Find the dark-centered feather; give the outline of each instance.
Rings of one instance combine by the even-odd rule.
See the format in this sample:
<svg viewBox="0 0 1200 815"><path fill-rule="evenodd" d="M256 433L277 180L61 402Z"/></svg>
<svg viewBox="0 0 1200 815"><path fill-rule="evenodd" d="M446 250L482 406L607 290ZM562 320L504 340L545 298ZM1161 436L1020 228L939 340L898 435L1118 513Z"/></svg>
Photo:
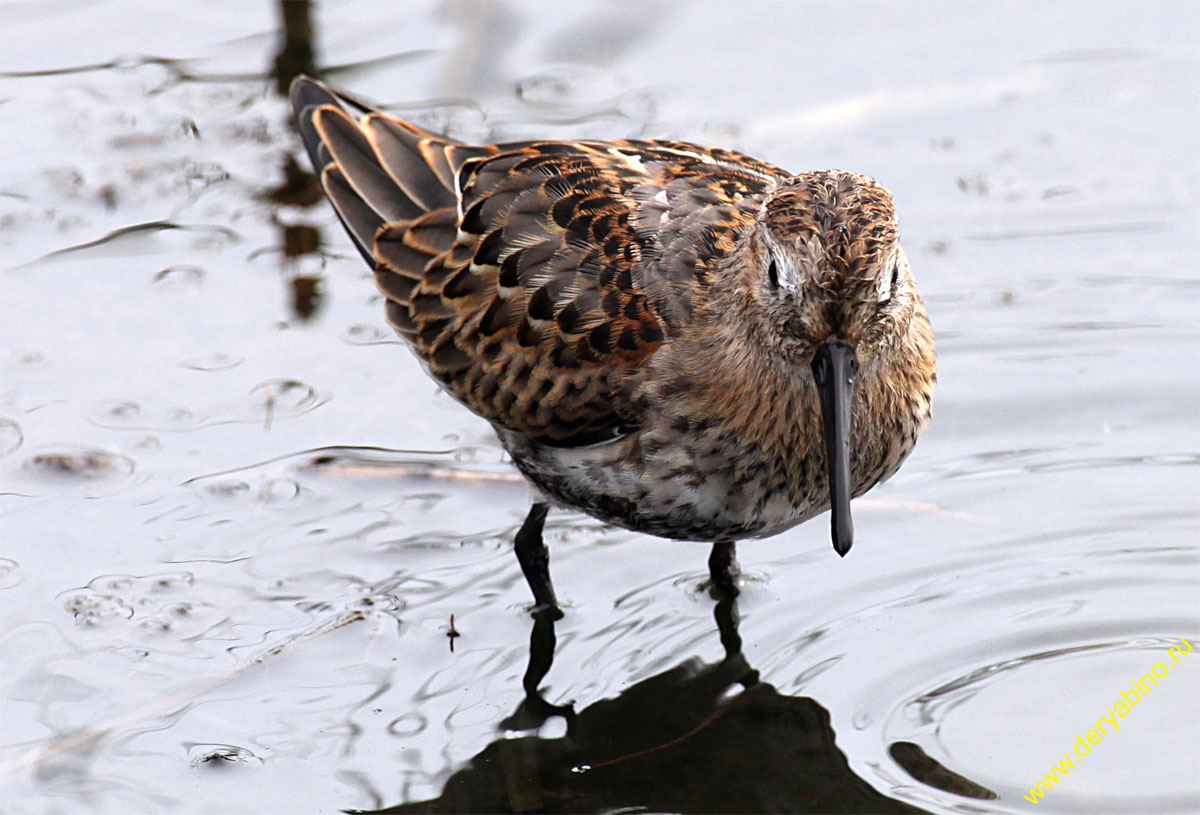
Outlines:
<svg viewBox="0 0 1200 815"><path fill-rule="evenodd" d="M556 446L587 444L621 435L640 421L621 386L682 329L706 297L708 279L786 173L766 163L732 152L677 142L633 141L528 142L481 147L464 145L364 106L304 77L293 85L292 98L303 142L343 223L376 272L377 284L387 299L387 317L436 377L460 401L495 424ZM346 110L347 103L364 114L356 121Z"/></svg>

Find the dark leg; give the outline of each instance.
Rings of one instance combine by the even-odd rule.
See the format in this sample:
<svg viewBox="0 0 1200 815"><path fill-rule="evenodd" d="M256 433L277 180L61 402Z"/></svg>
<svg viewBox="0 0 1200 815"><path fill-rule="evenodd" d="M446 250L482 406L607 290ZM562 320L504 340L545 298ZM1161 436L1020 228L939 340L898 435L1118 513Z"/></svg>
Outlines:
<svg viewBox="0 0 1200 815"><path fill-rule="evenodd" d="M736 559L735 542L714 543L708 562L713 586L730 597L736 597L739 592L737 584L737 579L740 573Z"/></svg>
<svg viewBox="0 0 1200 815"><path fill-rule="evenodd" d="M542 538L542 531L549 507L547 503L534 503L531 509L515 538L514 549L522 570L531 589L536 603L535 612L545 610L555 619L561 618L562 613L559 609L549 573L549 555Z"/></svg>

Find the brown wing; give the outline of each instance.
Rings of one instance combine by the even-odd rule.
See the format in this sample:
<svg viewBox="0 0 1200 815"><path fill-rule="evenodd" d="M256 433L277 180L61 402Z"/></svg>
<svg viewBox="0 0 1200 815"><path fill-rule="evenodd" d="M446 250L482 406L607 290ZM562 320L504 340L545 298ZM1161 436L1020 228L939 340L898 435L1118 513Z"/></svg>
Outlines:
<svg viewBox="0 0 1200 815"><path fill-rule="evenodd" d="M482 147L466 146L369 109L355 122L332 90L303 78L294 84L292 95L303 138L335 209L363 254L376 270L376 281L387 298L387 318L426 363L431 374L468 407L497 424L559 446L590 444L625 433L639 421L620 397L620 383L637 372L688 318L704 296L707 277L757 212L763 196L785 172L740 154L671 141L533 142Z"/></svg>

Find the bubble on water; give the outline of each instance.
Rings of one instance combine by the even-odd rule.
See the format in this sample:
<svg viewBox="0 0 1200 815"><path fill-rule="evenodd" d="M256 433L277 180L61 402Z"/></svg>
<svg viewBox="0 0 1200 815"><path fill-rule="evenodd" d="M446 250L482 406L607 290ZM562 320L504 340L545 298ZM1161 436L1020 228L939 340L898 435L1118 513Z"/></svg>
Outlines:
<svg viewBox="0 0 1200 815"><path fill-rule="evenodd" d="M429 492L431 493L415 493L402 496L397 500L397 504L407 510L411 510L419 512L428 512L434 509L437 505L445 500L447 496L441 493Z"/></svg>
<svg viewBox="0 0 1200 815"><path fill-rule="evenodd" d="M93 579L87 585L88 589L99 592L115 592L128 590L135 585L136 578L125 575L104 575Z"/></svg>
<svg viewBox="0 0 1200 815"><path fill-rule="evenodd" d="M9 358L9 367L19 370L42 370L50 366L50 360L43 352L36 350L25 350L13 352Z"/></svg>
<svg viewBox="0 0 1200 815"><path fill-rule="evenodd" d="M325 403L327 399L306 383L292 379L275 379L262 382L252 388L249 394L257 417L268 428L273 421L290 418L308 413Z"/></svg>
<svg viewBox="0 0 1200 815"><path fill-rule="evenodd" d="M517 83L517 95L520 100L529 104L538 105L547 105L560 104L569 100L573 90L571 82L565 75L545 74L539 74L521 78Z"/></svg>
<svg viewBox="0 0 1200 815"><path fill-rule="evenodd" d="M0 459L11 454L21 447L24 441L23 430L17 421L7 418L0 418Z"/></svg>
<svg viewBox="0 0 1200 815"><path fill-rule="evenodd" d="M182 406L168 407L146 407L133 400L114 399L99 402L89 408L85 415L86 419L97 426L116 429L175 432L193 430L203 426L208 420L207 416L198 418L191 409ZM158 440L154 440L146 446L154 447Z"/></svg>
<svg viewBox="0 0 1200 815"><path fill-rule="evenodd" d="M272 504L284 503L298 497L301 491L301 485L292 478L277 478L269 481L262 485L258 492L258 499L261 503Z"/></svg>
<svg viewBox="0 0 1200 815"><path fill-rule="evenodd" d="M148 434L140 437L134 441L133 446L145 450L154 450L161 449L163 445L162 441L156 436Z"/></svg>
<svg viewBox="0 0 1200 815"><path fill-rule="evenodd" d="M150 651L144 648L129 646L124 646L112 649L113 653L118 654L132 661L140 661L149 657Z"/></svg>
<svg viewBox="0 0 1200 815"><path fill-rule="evenodd" d="M194 413L189 408L183 407L175 407L170 410L167 415L169 420L173 423L178 424L192 424L196 421Z"/></svg>
<svg viewBox="0 0 1200 815"><path fill-rule="evenodd" d="M393 333L389 332L378 326L369 324L356 324L349 327L344 334L344 341L353 345L360 345L401 344L401 340Z"/></svg>
<svg viewBox="0 0 1200 815"><path fill-rule="evenodd" d="M151 634L168 633L172 630L172 626L170 622L157 617L141 618L137 624L139 628Z"/></svg>
<svg viewBox="0 0 1200 815"><path fill-rule="evenodd" d="M247 482L239 480L232 480L212 483L205 485L205 491L212 495L222 498L236 498L245 496L250 493L251 487Z"/></svg>
<svg viewBox="0 0 1200 815"><path fill-rule="evenodd" d="M241 357L233 357L220 351L209 354L184 360L179 363L180 367L200 371L218 371L231 369L239 365L245 360Z"/></svg>
<svg viewBox="0 0 1200 815"><path fill-rule="evenodd" d="M485 458L490 458L492 452L478 446L464 445L455 450L453 457L456 462L461 463L476 463Z"/></svg>
<svg viewBox="0 0 1200 815"><path fill-rule="evenodd" d="M190 571L145 575L106 574L94 578L84 587L63 593L60 597L65 609L72 615L78 625L90 627L115 624L133 624L136 629L152 636L170 632L178 636L194 633L212 624L209 604L171 597L192 588L195 577Z"/></svg>
<svg viewBox="0 0 1200 815"><path fill-rule="evenodd" d="M127 620L133 617L134 609L117 597L86 592L77 592L67 596L64 601L64 608L74 619L77 624L83 626L95 626L119 620Z"/></svg>
<svg viewBox="0 0 1200 815"><path fill-rule="evenodd" d="M192 588L195 581L194 573L185 571L183 572L169 573L147 576L150 590L156 592L173 592Z"/></svg>
<svg viewBox="0 0 1200 815"><path fill-rule="evenodd" d="M387 731L390 735L405 738L419 734L427 728L428 722L425 716L416 712L408 712L398 717L388 724Z"/></svg>
<svg viewBox="0 0 1200 815"><path fill-rule="evenodd" d="M51 475L92 480L115 477L128 476L134 472L135 466L133 459L111 451L81 446L61 445L56 447L46 448L27 459L24 464L26 469Z"/></svg>
<svg viewBox="0 0 1200 815"><path fill-rule="evenodd" d="M130 400L112 400L101 404L101 412L112 421L123 422L133 422L141 418L141 406L137 402Z"/></svg>
<svg viewBox="0 0 1200 815"><path fill-rule="evenodd" d="M205 276L205 272L201 267L192 265L176 265L161 270L154 276L152 284L156 290L167 292L193 295L198 293L202 282Z"/></svg>
<svg viewBox="0 0 1200 815"><path fill-rule="evenodd" d="M237 765L259 766L264 762L250 750L230 744L198 743L184 744L188 751L189 764L194 768L202 767L215 770Z"/></svg>
<svg viewBox="0 0 1200 815"><path fill-rule="evenodd" d="M24 578L19 572L20 566L17 561L7 558L0 558L0 590L14 587L22 582Z"/></svg>

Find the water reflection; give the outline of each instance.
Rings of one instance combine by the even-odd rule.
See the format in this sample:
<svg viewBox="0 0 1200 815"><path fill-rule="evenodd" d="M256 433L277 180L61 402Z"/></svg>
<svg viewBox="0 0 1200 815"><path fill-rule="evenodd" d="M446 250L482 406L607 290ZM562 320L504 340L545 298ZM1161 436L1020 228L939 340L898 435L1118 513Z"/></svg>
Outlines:
<svg viewBox="0 0 1200 815"><path fill-rule="evenodd" d="M309 320L313 318L320 308L323 297L322 283L321 278L301 275L291 279L292 297L291 303L292 311L299 320Z"/></svg>
<svg viewBox="0 0 1200 815"><path fill-rule="evenodd" d="M278 9L280 23L279 48L274 57L272 71L277 93L285 97L293 79L302 74L318 74L315 52L315 31L310 0L279 0ZM301 322L311 321L321 309L325 294L321 277L295 271L296 262L307 256L319 254L321 246L321 231L313 224L285 222L276 211L273 215L280 232L280 244L284 267L292 271L289 283L289 311ZM264 198L279 207L309 208L321 201L323 196L315 176L304 169L292 153L284 153L282 167L283 181L265 193Z"/></svg>
<svg viewBox="0 0 1200 815"><path fill-rule="evenodd" d="M292 153L283 153L282 158L281 171L284 178L279 185L267 191L266 197L276 204L289 206L310 207L324 200L324 195L314 174L304 169Z"/></svg>
<svg viewBox="0 0 1200 815"><path fill-rule="evenodd" d="M311 0L279 0L278 6L281 25L281 43L273 64L273 74L276 80L276 89L280 95L285 95L292 80L300 74L313 73L315 69L314 32L311 15Z"/></svg>
<svg viewBox="0 0 1200 815"><path fill-rule="evenodd" d="M1193 56L1178 9L1107 11L1080 25L1053 3L981 27L979 12L947 5L936 26L880 3L877 26L863 28L837 5L739 4L737 26L717 25L729 3L558 4L551 15L516 2L339 2L335 14L314 14L306 1L247 5L237 18L162 4L84 1L5 7L3 138L15 156L0 190L0 380L0 590L3 594L1 796L14 811L191 812L322 810L398 803L390 812L592 808L901 810L873 788L936 812L1028 812L1027 789L1106 700L1180 637L1196 637L1195 375L1194 173ZM715 639L693 554L560 515L552 545L570 607L566 622L527 621L523 586L508 549L525 489L486 434L416 371L370 297L372 288L290 138L277 90L302 70L331 78L433 128L476 141L534 136L668 136L730 143L795 169L840 165L875 173L896 190L946 353L938 416L909 467L864 507L874 541L850 563L827 563L802 531L748 552L743 655L730 609ZM1168 682L1039 809L1063 812L1196 812L1196 670ZM1141 18L1160 21L1160 42L1148 40ZM739 65L689 55L741 54ZM1050 33L1030 49L1029 27Z"/></svg>
<svg viewBox="0 0 1200 815"><path fill-rule="evenodd" d="M678 812L741 812L914 813L924 811L879 793L852 771L836 743L828 711L812 698L784 695L762 679L743 654L735 601L722 596L715 606L715 617L725 657L711 665L692 659L624 689L616 698L600 700L577 712L573 703L558 705L545 701L538 687L552 665L556 641L554 620L544 612L534 615L528 666L523 680L526 696L514 713L497 724L505 735L491 743L448 780L440 797L373 811L377 813L498 812L593 812L629 809ZM920 768L925 779L957 779L951 791L982 799L995 795L924 756ZM547 738L556 717L565 723L565 735ZM897 745L894 750L907 757L912 751Z"/></svg>

